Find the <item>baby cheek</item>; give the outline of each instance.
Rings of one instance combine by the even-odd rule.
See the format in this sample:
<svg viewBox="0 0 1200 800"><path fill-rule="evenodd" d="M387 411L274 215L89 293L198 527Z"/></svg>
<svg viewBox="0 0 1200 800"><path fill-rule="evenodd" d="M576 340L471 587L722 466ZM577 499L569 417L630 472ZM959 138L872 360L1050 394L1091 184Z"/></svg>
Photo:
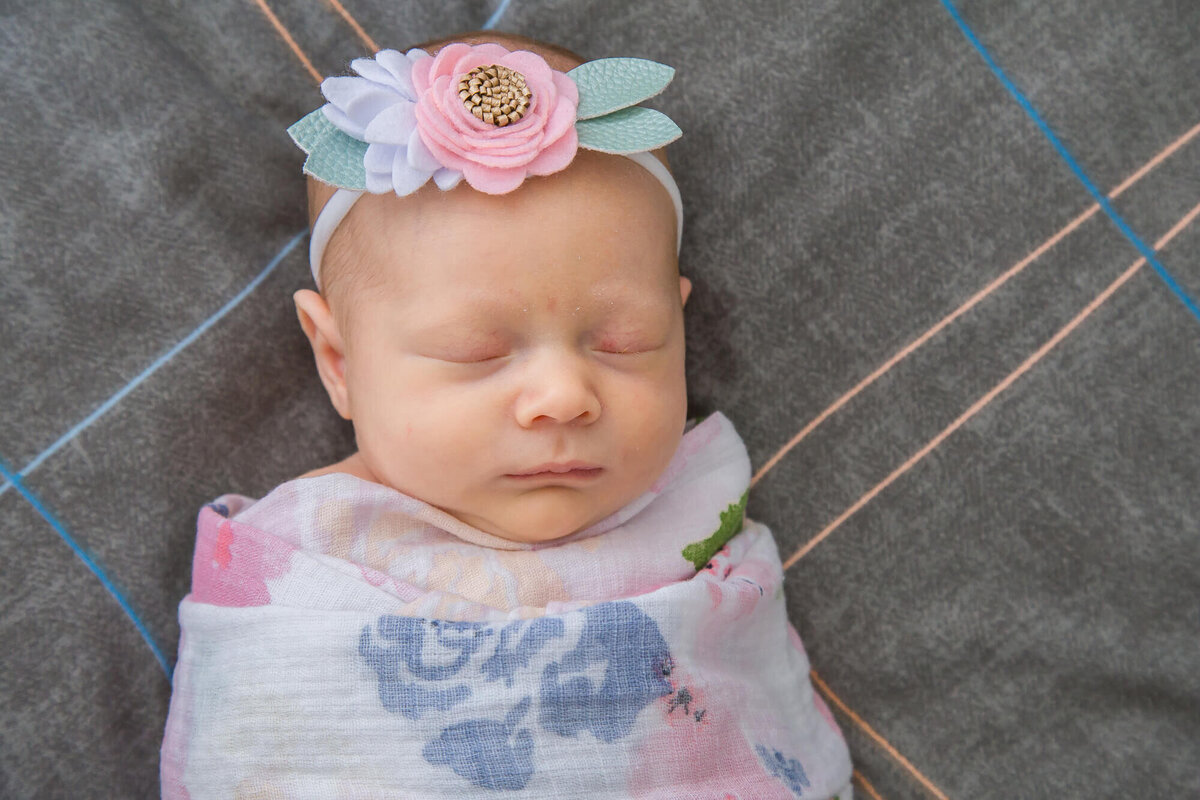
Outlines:
<svg viewBox="0 0 1200 800"><path fill-rule="evenodd" d="M624 428L625 433L622 450L624 464L632 468L641 467L644 472L643 479L653 481L670 460L681 438L686 410L686 395L676 387L660 386L654 389L631 393L627 398L628 419Z"/></svg>
<svg viewBox="0 0 1200 800"><path fill-rule="evenodd" d="M480 465L480 457L496 438L496 419L499 413L494 404L466 389L421 399L412 405L411 415L404 428L413 430L408 442L419 451L423 461L442 470L449 470L456 474L466 475Z"/></svg>

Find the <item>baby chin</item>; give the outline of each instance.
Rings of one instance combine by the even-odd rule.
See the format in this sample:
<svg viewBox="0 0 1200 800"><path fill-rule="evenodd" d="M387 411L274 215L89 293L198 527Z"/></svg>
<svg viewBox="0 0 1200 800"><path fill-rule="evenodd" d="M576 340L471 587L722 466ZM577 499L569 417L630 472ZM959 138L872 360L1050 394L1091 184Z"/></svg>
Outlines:
<svg viewBox="0 0 1200 800"><path fill-rule="evenodd" d="M559 481L535 480L522 487L520 479L508 481L516 485L484 507L461 511L449 510L457 518L481 530L511 541L528 543L553 541L565 537L600 521L634 499L599 491L587 484L599 482L603 474L595 476L571 476Z"/></svg>

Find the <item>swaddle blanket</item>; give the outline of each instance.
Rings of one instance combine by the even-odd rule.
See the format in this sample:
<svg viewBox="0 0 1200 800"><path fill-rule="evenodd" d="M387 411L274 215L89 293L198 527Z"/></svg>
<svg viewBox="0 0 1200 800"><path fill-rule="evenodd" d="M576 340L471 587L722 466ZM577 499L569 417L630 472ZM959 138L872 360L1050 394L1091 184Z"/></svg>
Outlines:
<svg viewBox="0 0 1200 800"><path fill-rule="evenodd" d="M200 512L191 592L180 605L181 639L160 766L164 798L431 798L480 796L523 798L849 798L850 757L837 726L810 683L808 658L786 615L777 547L768 528L743 518L750 469L745 447L725 416L714 414L687 432L665 473L648 493L596 525L558 541L530 545L499 539L390 488L340 473L286 482L257 503L235 494L222 497Z"/></svg>

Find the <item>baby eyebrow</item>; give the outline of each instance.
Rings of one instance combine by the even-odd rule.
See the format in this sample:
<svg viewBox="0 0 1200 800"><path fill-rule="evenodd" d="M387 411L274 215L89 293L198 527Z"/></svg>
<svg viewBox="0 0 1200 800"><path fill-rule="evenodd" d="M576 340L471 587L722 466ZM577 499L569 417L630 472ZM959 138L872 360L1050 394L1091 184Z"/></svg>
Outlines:
<svg viewBox="0 0 1200 800"><path fill-rule="evenodd" d="M441 344L480 347L499 346L507 341L502 329L494 326L479 327L479 318L461 317L457 318L441 320L431 324L418 326L415 332L419 339Z"/></svg>
<svg viewBox="0 0 1200 800"><path fill-rule="evenodd" d="M614 319L635 324L658 319L671 313L673 307L667 298L622 288L617 290L593 290L587 299L558 301L551 308L551 313L575 316L584 313L598 322ZM434 320L424 327L430 330L435 328L457 331L482 325L492 327L495 321L518 321L532 311L546 309L536 308L533 303L516 300L498 300L493 295L464 299L449 309L430 309L429 318Z"/></svg>

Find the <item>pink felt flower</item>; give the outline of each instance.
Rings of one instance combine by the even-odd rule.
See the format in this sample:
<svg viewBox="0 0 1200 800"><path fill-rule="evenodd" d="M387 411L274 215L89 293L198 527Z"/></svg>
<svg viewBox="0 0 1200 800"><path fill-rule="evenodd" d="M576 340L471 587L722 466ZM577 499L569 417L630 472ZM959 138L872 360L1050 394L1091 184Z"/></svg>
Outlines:
<svg viewBox="0 0 1200 800"><path fill-rule="evenodd" d="M412 62L411 80L416 96L415 117L420 146L409 140L409 161L420 162L426 153L414 152L424 147L431 162L459 172L473 188L491 194L502 194L517 188L528 175L547 175L563 169L573 160L579 143L574 125L579 97L575 83L567 74L551 69L543 58L529 51L510 51L494 42L476 46L456 42L441 49L436 56ZM530 106L519 120L503 127L476 118L465 106L459 94L459 80L478 66L498 65L520 73L531 91Z"/></svg>

